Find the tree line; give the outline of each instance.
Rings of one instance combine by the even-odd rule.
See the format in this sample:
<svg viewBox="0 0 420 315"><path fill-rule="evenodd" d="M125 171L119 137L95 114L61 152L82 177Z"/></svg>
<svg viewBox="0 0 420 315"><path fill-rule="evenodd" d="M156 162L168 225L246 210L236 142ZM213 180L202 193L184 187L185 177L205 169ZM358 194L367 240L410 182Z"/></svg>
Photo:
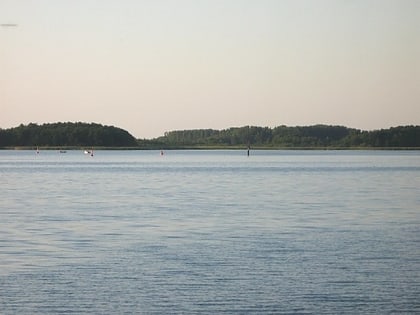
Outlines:
<svg viewBox="0 0 420 315"><path fill-rule="evenodd" d="M153 140L153 145L158 145L171 147L218 146L222 147L227 146L240 146L283 148L311 148L334 147L340 148L355 147L413 148L420 147L420 126L402 126L385 129L370 131L364 131L357 129L342 126L320 125L290 127L282 125L274 128L250 126L238 127L221 130L206 129L190 130L182 130L166 132L163 136Z"/></svg>
<svg viewBox="0 0 420 315"><path fill-rule="evenodd" d="M114 147L132 147L137 146L137 140L129 133L125 130L112 126L106 126L94 123L70 122L49 123L40 125L32 123L8 129L0 129L0 147L23 146L30 146L77 147L95 146Z"/></svg>
<svg viewBox="0 0 420 315"><path fill-rule="evenodd" d="M112 126L106 126L94 123L70 122L63 122L38 125L33 123L8 129L0 129L0 147L33 146L68 147L128 147L136 149L195 148L222 148L226 147L237 148L249 147L258 148L355 148L420 148L420 126L403 126L371 131L366 131L342 126L322 125L289 127L284 125L273 128L253 126L234 127L222 130L207 129L179 130L166 132L163 136L152 139L136 139L128 131Z"/></svg>

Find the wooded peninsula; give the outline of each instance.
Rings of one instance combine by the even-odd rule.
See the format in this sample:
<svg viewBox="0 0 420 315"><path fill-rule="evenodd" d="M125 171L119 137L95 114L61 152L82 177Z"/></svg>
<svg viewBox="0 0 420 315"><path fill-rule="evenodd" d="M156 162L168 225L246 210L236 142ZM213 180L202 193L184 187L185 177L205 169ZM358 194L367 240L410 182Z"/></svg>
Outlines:
<svg viewBox="0 0 420 315"><path fill-rule="evenodd" d="M70 122L39 124L32 123L8 129L0 129L0 148L31 148L35 147L76 149L82 147L140 149L214 149L231 148L280 149L420 149L420 126L401 126L378 130L366 131L342 126L322 125L287 127L283 125L273 128L252 126L234 127L222 130L207 129L179 130L166 132L163 136L152 139L137 139L127 131L117 127L101 125L96 123Z"/></svg>

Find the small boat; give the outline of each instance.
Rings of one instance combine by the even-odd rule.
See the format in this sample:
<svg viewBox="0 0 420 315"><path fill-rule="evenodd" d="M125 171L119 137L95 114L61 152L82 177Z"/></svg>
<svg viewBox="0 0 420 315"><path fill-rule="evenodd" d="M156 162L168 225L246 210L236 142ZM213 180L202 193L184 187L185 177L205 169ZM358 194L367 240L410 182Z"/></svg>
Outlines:
<svg viewBox="0 0 420 315"><path fill-rule="evenodd" d="M84 154L89 155L93 157L94 156L93 151L93 149L89 150L84 150Z"/></svg>

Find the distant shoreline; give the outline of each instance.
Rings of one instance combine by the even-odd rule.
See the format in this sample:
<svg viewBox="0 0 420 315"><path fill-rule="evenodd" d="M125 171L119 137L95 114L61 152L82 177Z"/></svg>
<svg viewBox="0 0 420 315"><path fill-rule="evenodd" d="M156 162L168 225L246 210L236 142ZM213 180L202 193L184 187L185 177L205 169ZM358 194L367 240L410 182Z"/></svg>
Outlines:
<svg viewBox="0 0 420 315"><path fill-rule="evenodd" d="M170 151L171 150L233 150L238 151L243 150L247 150L247 148L242 146L192 146L168 147L94 147L85 148L75 147L56 147L40 146L37 149L46 151L83 151L87 149L117 151L141 151L164 150ZM420 147L333 147L335 146L327 147L280 147L259 146L255 147L251 147L251 151L262 151L266 150L281 151L364 151L362 150L371 151L413 151L420 150ZM36 151L37 147L29 146L15 146L13 147L0 147L0 150L32 151Z"/></svg>
<svg viewBox="0 0 420 315"><path fill-rule="evenodd" d="M0 148L15 149L33 149L38 147L47 150L82 150L94 148L98 150L138 150L205 149L209 150L218 149L240 149L279 150L420 150L420 126L401 126L373 131L365 131L343 126L325 125L299 126L294 127L280 126L274 128L253 126L233 127L221 130L207 129L179 130L165 132L164 136L153 139L137 139L124 129L112 126L105 126L97 123L69 122L59 122L40 125L31 123L8 129L0 129Z"/></svg>

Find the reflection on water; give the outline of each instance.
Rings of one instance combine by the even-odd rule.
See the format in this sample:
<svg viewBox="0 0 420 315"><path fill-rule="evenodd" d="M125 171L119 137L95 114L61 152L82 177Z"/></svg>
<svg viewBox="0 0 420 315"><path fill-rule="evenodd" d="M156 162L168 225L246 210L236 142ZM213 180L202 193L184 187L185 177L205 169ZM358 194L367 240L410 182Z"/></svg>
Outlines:
<svg viewBox="0 0 420 315"><path fill-rule="evenodd" d="M0 151L0 309L3 314L110 313L331 313L420 313L419 295L420 265L420 196L420 155L418 151L404 152L374 151L252 151L248 158L245 151L166 151L162 157L159 151L97 151L93 158L75 150L60 155L56 152Z"/></svg>

